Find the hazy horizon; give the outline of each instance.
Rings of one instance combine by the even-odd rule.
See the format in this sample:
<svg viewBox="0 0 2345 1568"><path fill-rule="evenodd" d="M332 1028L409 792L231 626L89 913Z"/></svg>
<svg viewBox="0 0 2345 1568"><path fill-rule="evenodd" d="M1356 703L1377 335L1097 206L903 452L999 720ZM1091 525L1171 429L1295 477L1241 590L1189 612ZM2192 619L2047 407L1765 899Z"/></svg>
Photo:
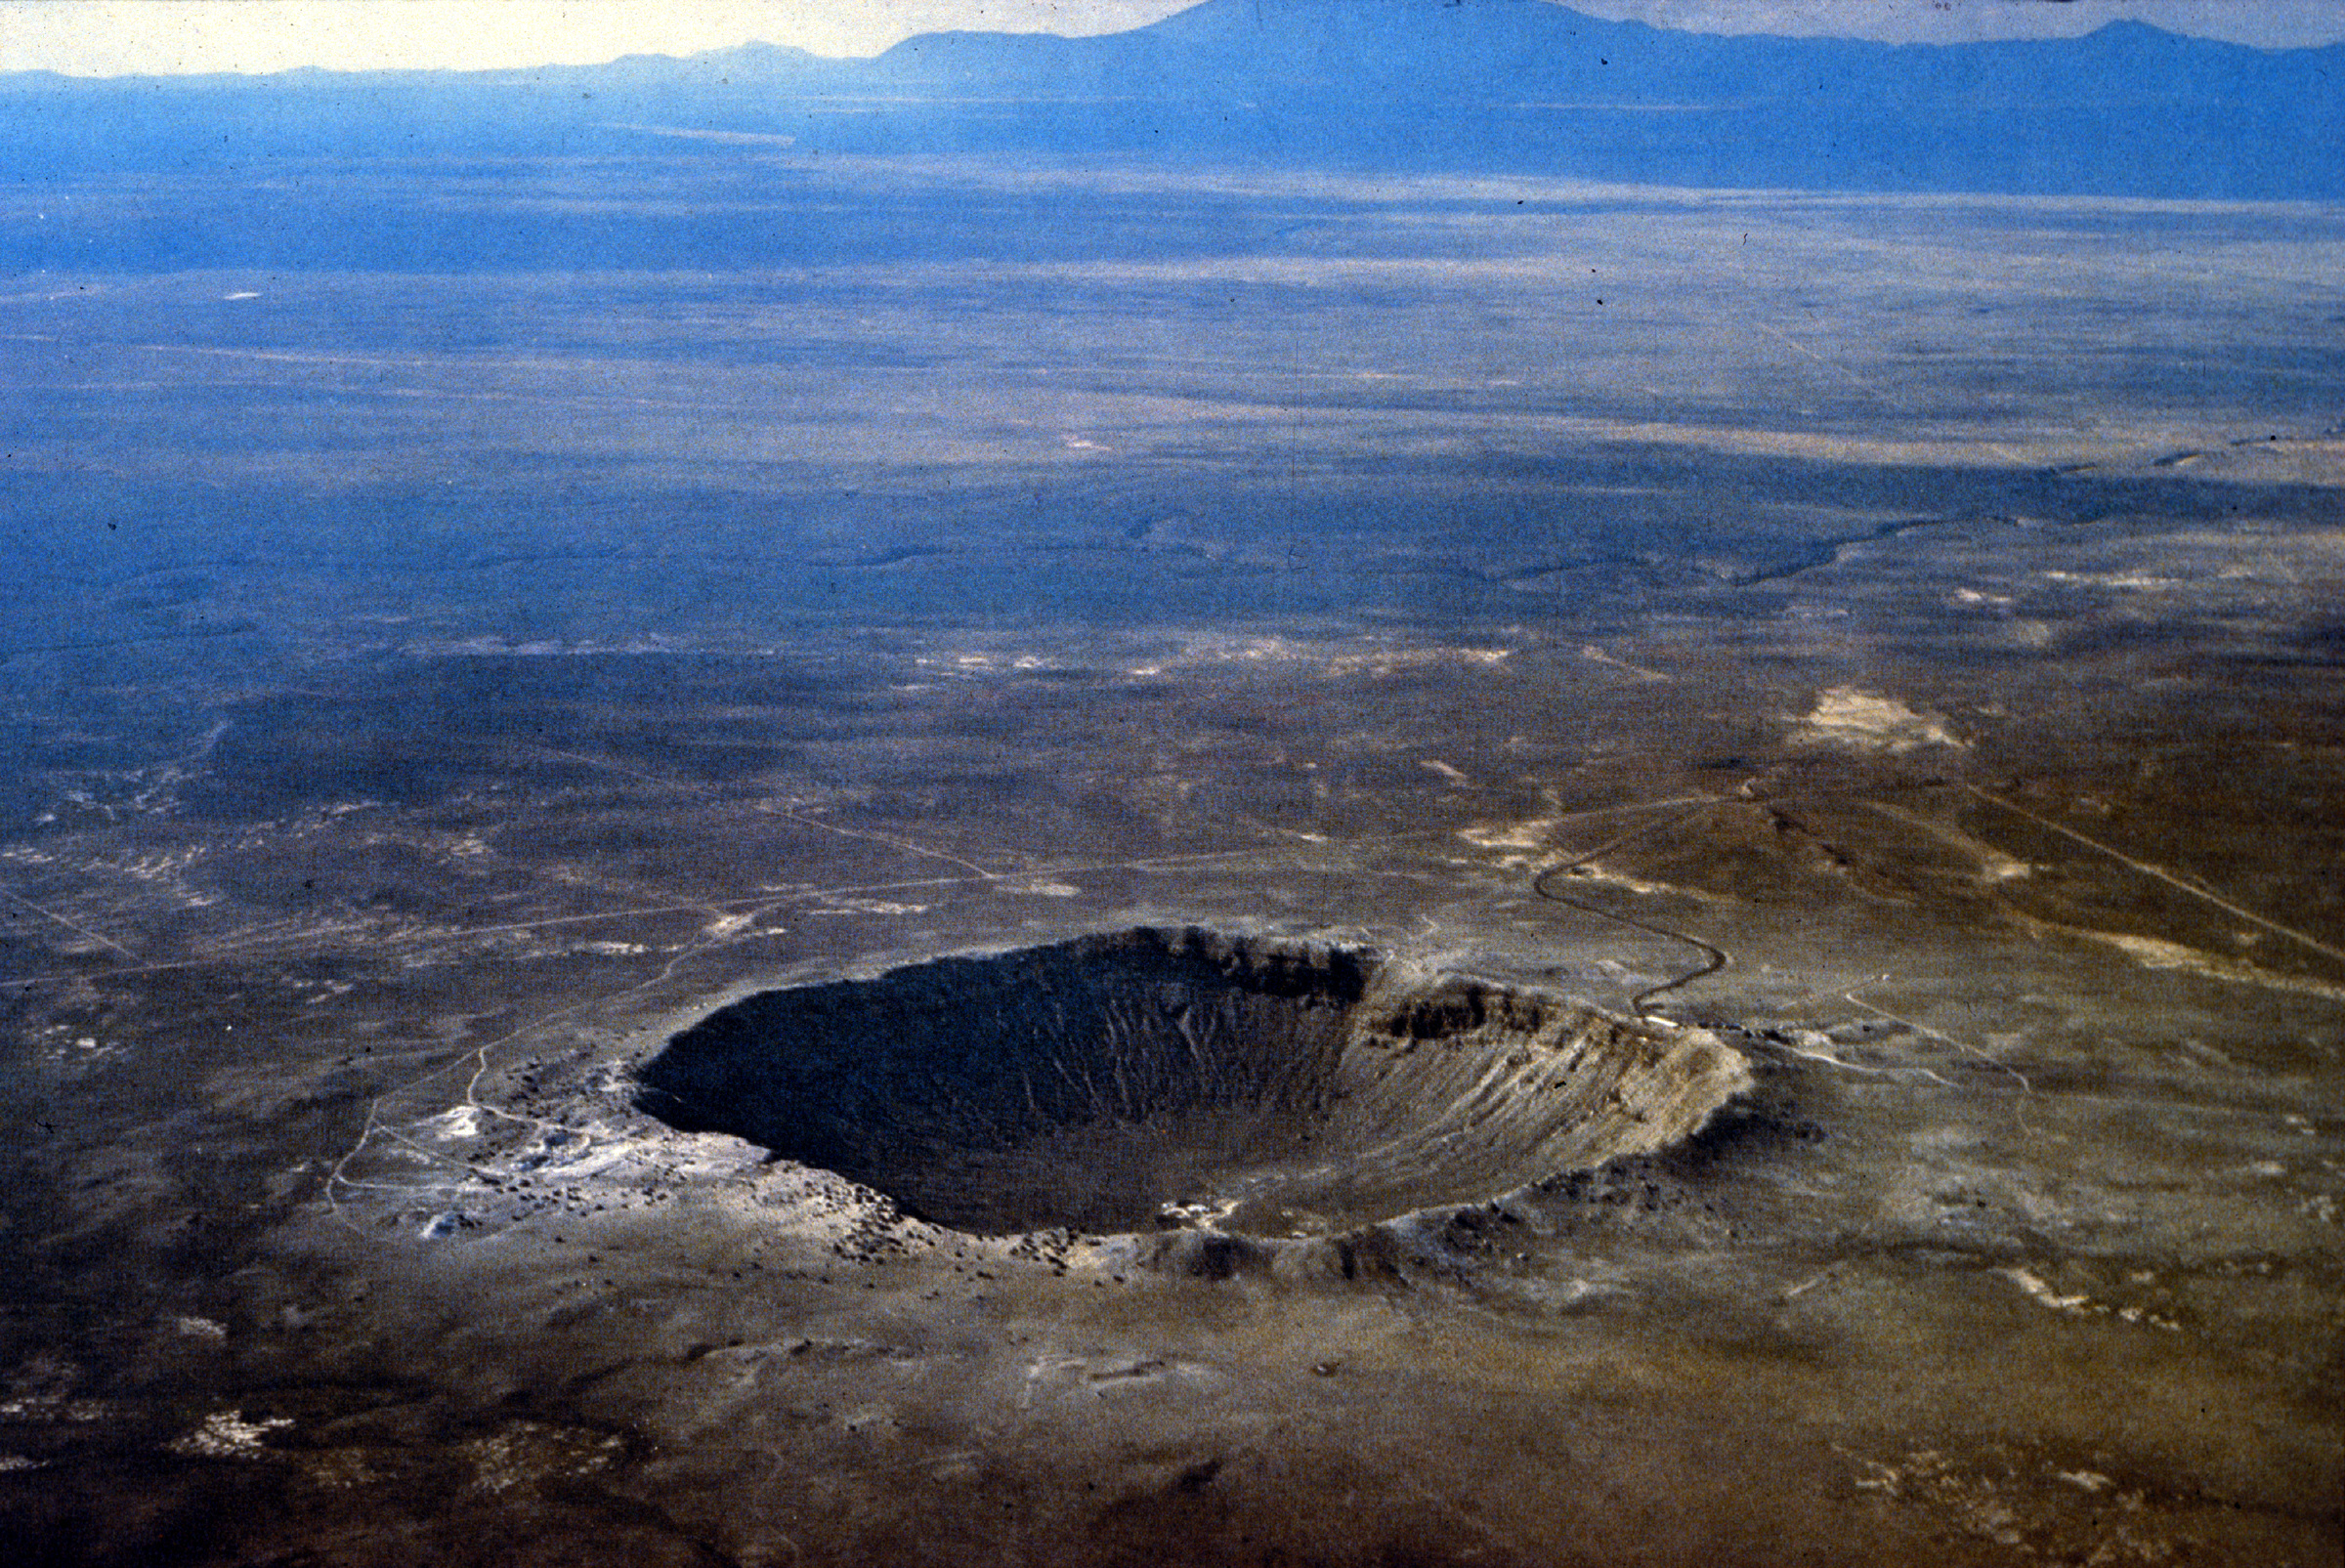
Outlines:
<svg viewBox="0 0 2345 1568"><path fill-rule="evenodd" d="M502 0L496 29L478 27L479 8L466 0L17 0L0 5L0 74L40 70L83 77L229 73L262 75L306 68L345 71L403 69L493 70L608 64L634 54L682 58L757 42L801 49L830 60L867 60L913 36L941 31L1046 32L1073 37L1131 30L1193 8L1193 0L854 0L784 13L743 0L693 0L653 9L627 0ZM2275 49L2318 47L2345 40L2345 2L2294 0L2247 8L2196 0L1997 0L1942 5L1924 0L1853 8L1811 0L1586 0L1566 8L1591 16L1695 33L1852 38L1894 43L1951 44L1998 39L2076 37L2129 20L2182 35Z"/></svg>

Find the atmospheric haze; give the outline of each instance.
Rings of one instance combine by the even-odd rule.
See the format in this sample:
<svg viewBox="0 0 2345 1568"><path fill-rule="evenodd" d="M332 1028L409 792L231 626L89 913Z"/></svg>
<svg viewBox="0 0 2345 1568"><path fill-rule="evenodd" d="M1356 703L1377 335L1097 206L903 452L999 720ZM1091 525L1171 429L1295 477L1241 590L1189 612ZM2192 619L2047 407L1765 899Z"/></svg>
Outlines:
<svg viewBox="0 0 2345 1568"><path fill-rule="evenodd" d="M629 55L684 56L754 43L782 45L834 58L869 57L915 36L946 29L1087 35L1135 28L1187 9L1180 0L840 0L783 9L755 0L677 0L653 8L631 0L497 0L496 26L484 28L477 0L17 0L0 4L0 70L50 70L84 76L294 70L508 69L607 63ZM2317 46L2345 41L2345 8L2335 0L2266 0L2250 8L2224 0L1902 0L1853 7L1838 0L1583 0L1581 13L1698 32L1854 36L1893 42L1951 42L2079 35L2117 20L2143 22L2173 32L2269 48Z"/></svg>
<svg viewBox="0 0 2345 1568"><path fill-rule="evenodd" d="M1217 1L1129 35L916 38L861 63L773 49L509 73L112 82L0 76L0 1000L9 1125L0 1262L0 1531L28 1564L2310 1564L2338 1556L2345 1135L2345 231L2332 48L2265 53L2124 24L2080 38L1899 50L1878 40L1699 38L1526 5L1361 0L1342 37L1296 26L1303 0Z"/></svg>

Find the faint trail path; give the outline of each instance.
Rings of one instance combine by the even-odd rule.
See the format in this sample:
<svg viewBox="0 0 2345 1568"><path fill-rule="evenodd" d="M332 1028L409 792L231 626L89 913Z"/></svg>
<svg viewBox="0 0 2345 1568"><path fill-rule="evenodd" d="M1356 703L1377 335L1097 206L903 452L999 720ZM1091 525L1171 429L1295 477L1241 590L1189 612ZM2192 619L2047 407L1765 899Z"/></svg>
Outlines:
<svg viewBox="0 0 2345 1568"><path fill-rule="evenodd" d="M2033 1094L2032 1083L2026 1076L1984 1049L1969 1042L1863 1000L1857 994L1873 985L1889 982L1895 977L1884 975L1875 980L1842 992L1843 998L1866 1012L1899 1025L1923 1037L1940 1040L1969 1054L2008 1075L2018 1081L2025 1093Z"/></svg>
<svg viewBox="0 0 2345 1568"><path fill-rule="evenodd" d="M1779 327L1765 321L1752 321L1753 325L1810 360L1835 373L1869 394L1882 404L1908 419L1917 418L1917 410L1906 402L1894 396L1882 386L1858 374L1838 360L1810 348ZM1979 445L2015 467L2026 467L2028 459L2007 445L1993 441L1980 441Z"/></svg>
<svg viewBox="0 0 2345 1568"><path fill-rule="evenodd" d="M879 843L904 852L959 866L990 880L1014 873L996 872L948 852L933 849L908 838L875 830L848 828L807 816L793 804L786 806L769 801L753 802L753 809L804 826L847 837ZM552 748L532 746L513 749L560 758L657 784L667 788L723 796L714 785L659 775L595 755Z"/></svg>
<svg viewBox="0 0 2345 1568"><path fill-rule="evenodd" d="M1722 802L1706 797L1694 809L1628 830L1573 858L1557 860L1539 871L1530 883L1536 896L1639 931L1688 946L1704 954L1704 963L1689 972L1641 992L1631 998L1631 1008L1641 1016L1648 1015L1651 999L1726 969L1732 960L1727 952L1701 939L1554 891L1552 878L1589 865L1600 856L1631 841L1682 826Z"/></svg>
<svg viewBox="0 0 2345 1568"><path fill-rule="evenodd" d="M592 1131L540 1118L518 1114L479 1098L479 1084L493 1070L492 1053L525 1042L549 1027L590 1008L603 1009L670 982L685 964L744 939L728 936L691 942L671 954L657 973L625 987L562 1005L466 1050L446 1063L371 1097L365 1119L352 1144L331 1164L322 1179L320 1197L329 1217L346 1228L359 1228L343 1211L345 1199L368 1192L389 1192L412 1203L473 1190L469 1179L447 1183L362 1180L351 1175L350 1168L378 1139L395 1143L425 1164L470 1174L469 1162L416 1143L405 1130L428 1116L386 1120L385 1105L459 1074L465 1075L455 1105L515 1124L543 1131L557 1127L588 1149L596 1142ZM976 875L760 895L724 904L769 909L794 901L843 894L1000 882L1004 874L972 868ZM1243 848L1058 868L1033 874L1080 874L1086 870L1143 869L1264 854L1265 845ZM591 919L618 919L657 912L705 912L708 905L681 904L668 911L627 909L597 915L557 917L478 930L493 932ZM1392 842L1438 829L1419 829L1352 843Z"/></svg>
<svg viewBox="0 0 2345 1568"><path fill-rule="evenodd" d="M842 897L923 891L1114 871L1150 871L1278 853L1278 846L1264 844L1232 849L1177 853L1115 861L1046 864L1013 872L978 871L971 875L943 876L762 892L735 899L643 906L436 931L405 944L411 947L532 930L669 914L696 914L741 910L752 911L803 901ZM345 949L348 943L320 943L313 932L307 939L289 936L281 946L266 940L218 949L184 959L0 979L0 989L184 970L242 959L287 958ZM1360 848L1448 831L1444 828L1428 828L1360 839L1330 841L1330 848Z"/></svg>
<svg viewBox="0 0 2345 1568"><path fill-rule="evenodd" d="M2231 914L2279 935L2339 962L2345 964L2345 951L2249 911L2156 866L2132 858L2112 847L2005 798L1966 783L1960 786L1969 793L2086 846L2138 872L2175 888Z"/></svg>
<svg viewBox="0 0 2345 1568"><path fill-rule="evenodd" d="M140 956L124 945L39 905L6 888L0 888L1 896L50 920L134 959Z"/></svg>
<svg viewBox="0 0 2345 1568"><path fill-rule="evenodd" d="M993 871L948 852L932 849L907 838L874 830L849 828L809 817L797 810L768 803L758 803L754 809L806 827L815 828L844 837L879 843L917 856L938 860L963 868L985 880L996 880L1014 873Z"/></svg>
<svg viewBox="0 0 2345 1568"><path fill-rule="evenodd" d="M343 1194L387 1190L410 1200L471 1190L470 1179L447 1185L355 1180L347 1169L379 1137L393 1141L425 1162L471 1173L471 1163L419 1145L403 1130L423 1117L393 1124L382 1118L385 1103L470 1067L457 1105L539 1132L560 1128L583 1150L596 1146L594 1131L543 1118L518 1114L479 1099L478 1086L492 1069L490 1054L498 1048L526 1040L550 1026L591 1008L606 1007L670 981L684 962L728 944L721 940L692 943L671 955L657 974L623 988L565 1004L482 1043L442 1066L375 1095L354 1143L329 1166L320 1193L330 1217L347 1228L358 1229L343 1213Z"/></svg>

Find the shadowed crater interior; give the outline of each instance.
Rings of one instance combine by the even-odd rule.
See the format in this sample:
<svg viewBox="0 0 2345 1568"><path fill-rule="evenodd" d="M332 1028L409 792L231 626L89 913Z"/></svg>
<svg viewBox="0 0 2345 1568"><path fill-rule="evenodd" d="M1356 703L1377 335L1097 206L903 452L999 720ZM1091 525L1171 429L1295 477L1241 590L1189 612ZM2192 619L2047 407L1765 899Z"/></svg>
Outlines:
<svg viewBox="0 0 2345 1568"><path fill-rule="evenodd" d="M994 1235L1054 1227L1108 1233L1194 1223L1268 1237L1339 1233L1420 1208L1488 1199L1552 1174L1682 1139L1748 1081L1743 1058L1704 1032L1610 1016L1576 1002L1335 948L1144 927L987 957L936 959L868 980L827 983L749 996L679 1034L640 1071L644 1108L685 1130L729 1132L876 1188L917 1218Z"/></svg>

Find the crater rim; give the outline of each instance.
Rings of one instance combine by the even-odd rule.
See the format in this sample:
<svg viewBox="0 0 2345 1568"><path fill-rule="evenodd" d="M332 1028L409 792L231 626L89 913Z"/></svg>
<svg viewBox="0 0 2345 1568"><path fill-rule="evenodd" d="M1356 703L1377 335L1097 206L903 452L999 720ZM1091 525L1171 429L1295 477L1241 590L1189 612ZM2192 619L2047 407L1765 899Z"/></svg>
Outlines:
<svg viewBox="0 0 2345 1568"><path fill-rule="evenodd" d="M675 1033L635 1070L637 1108L683 1131L727 1133L877 1192L903 1216L968 1235L1200 1233L1269 1244L1358 1235L1422 1212L1500 1202L1547 1179L1683 1142L1751 1083L1749 1060L1706 1029L1620 1015L1557 992L1428 965L1365 945L1156 923L1087 933L1052 942L915 959L860 978L817 979L743 994Z"/></svg>

